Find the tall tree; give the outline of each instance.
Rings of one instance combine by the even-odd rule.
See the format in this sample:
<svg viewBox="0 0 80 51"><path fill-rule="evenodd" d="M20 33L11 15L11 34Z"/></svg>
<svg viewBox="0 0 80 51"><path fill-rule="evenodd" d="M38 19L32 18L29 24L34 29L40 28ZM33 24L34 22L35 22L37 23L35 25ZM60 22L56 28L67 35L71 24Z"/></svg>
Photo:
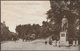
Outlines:
<svg viewBox="0 0 80 51"><path fill-rule="evenodd" d="M77 25L75 23L76 22L76 19L80 19L80 0L50 0L51 9L47 13L48 16L47 16L47 19L49 19L50 21L53 21L54 20L56 22L56 24L59 24L59 27L62 19L65 16L68 19L68 23L69 25L72 25L69 30L71 30L71 33L68 34L71 35L70 37L72 37L72 35L73 35L73 37L75 37L75 34L73 35L73 32L75 33L75 31L74 31L74 25ZM58 28L58 29L60 29ZM74 39L74 38L73 39Z"/></svg>

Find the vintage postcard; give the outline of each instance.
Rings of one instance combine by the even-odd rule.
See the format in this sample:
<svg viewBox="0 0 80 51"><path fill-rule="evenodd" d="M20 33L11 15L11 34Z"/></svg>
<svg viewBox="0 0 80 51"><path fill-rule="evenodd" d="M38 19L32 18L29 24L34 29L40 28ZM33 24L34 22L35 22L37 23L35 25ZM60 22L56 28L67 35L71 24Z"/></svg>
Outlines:
<svg viewBox="0 0 80 51"><path fill-rule="evenodd" d="M6 0L2 0L1 3L1 39L0 37L1 41L1 49L2 51L7 50L7 51L11 50L9 51L15 50L13 51L24 50L45 50L62 51L79 51L80 49L80 0L43 0L45 1L39 0L35 0L37 1L33 0L18 1L14 0L16 1L11 0L11 1Z"/></svg>

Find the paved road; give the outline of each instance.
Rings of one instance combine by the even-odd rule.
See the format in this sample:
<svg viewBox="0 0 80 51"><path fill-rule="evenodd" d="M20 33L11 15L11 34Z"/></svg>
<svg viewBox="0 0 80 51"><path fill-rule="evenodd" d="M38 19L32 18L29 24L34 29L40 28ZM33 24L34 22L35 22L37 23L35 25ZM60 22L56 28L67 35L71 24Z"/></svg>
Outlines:
<svg viewBox="0 0 80 51"><path fill-rule="evenodd" d="M77 47L60 47L62 48L58 47L53 47L53 45L48 45L50 44L45 45L44 42L44 40L37 40L30 42L24 42L20 40L18 41L14 42L16 41L8 41L4 43L1 44L1 50L70 50L74 51L72 50L77 51L80 49Z"/></svg>

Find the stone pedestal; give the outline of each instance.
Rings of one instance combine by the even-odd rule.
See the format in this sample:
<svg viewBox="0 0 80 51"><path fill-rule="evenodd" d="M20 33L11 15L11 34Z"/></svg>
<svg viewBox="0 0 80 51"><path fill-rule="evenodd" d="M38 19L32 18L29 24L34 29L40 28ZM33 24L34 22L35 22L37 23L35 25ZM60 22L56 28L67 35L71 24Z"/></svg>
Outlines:
<svg viewBox="0 0 80 51"><path fill-rule="evenodd" d="M60 32L60 46L66 46L67 45L66 36L66 32Z"/></svg>

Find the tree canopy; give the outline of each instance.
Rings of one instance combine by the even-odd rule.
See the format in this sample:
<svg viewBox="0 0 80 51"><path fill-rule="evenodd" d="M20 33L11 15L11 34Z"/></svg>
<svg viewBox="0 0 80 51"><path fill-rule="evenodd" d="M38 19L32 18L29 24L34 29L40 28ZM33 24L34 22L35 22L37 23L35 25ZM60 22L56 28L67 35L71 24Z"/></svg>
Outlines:
<svg viewBox="0 0 80 51"><path fill-rule="evenodd" d="M55 19L57 23L60 22L60 21L65 15L68 19L70 24L71 23L74 23L75 21L75 19L80 18L80 0L50 0L51 8L47 13L48 16L47 19L54 20Z"/></svg>

